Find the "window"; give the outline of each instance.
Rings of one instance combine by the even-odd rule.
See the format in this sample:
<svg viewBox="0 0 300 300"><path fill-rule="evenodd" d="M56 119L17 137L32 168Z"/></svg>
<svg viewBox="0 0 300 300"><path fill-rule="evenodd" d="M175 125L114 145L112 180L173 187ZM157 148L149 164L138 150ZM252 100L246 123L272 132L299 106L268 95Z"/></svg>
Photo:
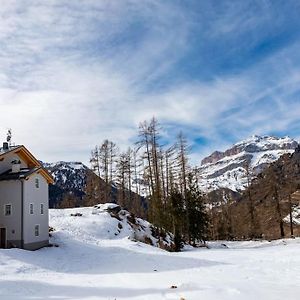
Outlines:
<svg viewBox="0 0 300 300"><path fill-rule="evenodd" d="M38 188L39 188L39 179L37 178L35 178L35 187Z"/></svg>
<svg viewBox="0 0 300 300"><path fill-rule="evenodd" d="M30 214L33 214L34 212L34 208L32 202L30 205Z"/></svg>
<svg viewBox="0 0 300 300"><path fill-rule="evenodd" d="M12 205L10 204L6 204L5 207L5 211L4 212L5 216L10 216L12 213Z"/></svg>
<svg viewBox="0 0 300 300"><path fill-rule="evenodd" d="M40 212L43 216L44 212L44 204L41 204L40 207Z"/></svg>
<svg viewBox="0 0 300 300"><path fill-rule="evenodd" d="M39 236L39 225L35 225L35 236Z"/></svg>

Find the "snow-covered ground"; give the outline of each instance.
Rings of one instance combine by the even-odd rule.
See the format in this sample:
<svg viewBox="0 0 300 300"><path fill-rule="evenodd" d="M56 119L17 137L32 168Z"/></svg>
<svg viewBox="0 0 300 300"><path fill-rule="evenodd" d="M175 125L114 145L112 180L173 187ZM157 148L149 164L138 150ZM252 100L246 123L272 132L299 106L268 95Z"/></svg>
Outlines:
<svg viewBox="0 0 300 300"><path fill-rule="evenodd" d="M0 250L0 300L17 299L152 299L184 299L188 300L211 299L246 299L252 300L299 299L300 291L300 239L268 242L224 242L228 248L223 247L221 242L210 243L211 249L188 249L180 253L170 253L142 243L129 240L125 234L115 235L115 229L105 214L89 215L86 209L82 217L68 217L70 211L52 210L50 223L56 230L51 241L60 247L46 248L33 252L18 249Z"/></svg>

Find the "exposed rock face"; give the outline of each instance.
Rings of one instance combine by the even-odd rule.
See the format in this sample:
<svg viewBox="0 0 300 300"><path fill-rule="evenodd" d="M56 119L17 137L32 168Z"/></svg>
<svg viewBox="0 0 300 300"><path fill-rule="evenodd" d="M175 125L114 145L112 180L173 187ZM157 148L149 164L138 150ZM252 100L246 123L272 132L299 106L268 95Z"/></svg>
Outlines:
<svg viewBox="0 0 300 300"><path fill-rule="evenodd" d="M242 152L247 152L252 153L265 151L272 150L293 150L298 146L298 142L288 137L282 138L273 137L267 136L258 136L256 135L244 141L237 143L230 148L223 152L219 151L215 151L209 156L205 158L201 161L201 166L210 163L215 163L225 157L236 155Z"/></svg>
<svg viewBox="0 0 300 300"><path fill-rule="evenodd" d="M293 153L294 149L298 146L298 142L288 137L280 138L268 136L252 136L252 137L244 141L237 143L230 148L223 152L216 151L209 156L203 159L199 168L200 185L204 191L210 191L222 188L228 188L234 191L240 191L244 190L247 184L247 167L252 177L253 177L261 172L271 163L275 161L284 154L289 153Z"/></svg>
<svg viewBox="0 0 300 300"><path fill-rule="evenodd" d="M221 159L225 157L225 153L224 152L216 151L214 152L209 156L205 158L201 161L201 165L203 165L211 163L215 163Z"/></svg>

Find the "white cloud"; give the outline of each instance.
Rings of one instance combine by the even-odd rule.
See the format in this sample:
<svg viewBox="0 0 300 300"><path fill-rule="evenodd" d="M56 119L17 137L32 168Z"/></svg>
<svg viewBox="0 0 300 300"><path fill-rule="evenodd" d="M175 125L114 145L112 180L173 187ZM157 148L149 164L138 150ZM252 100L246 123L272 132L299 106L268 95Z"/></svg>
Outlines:
<svg viewBox="0 0 300 300"><path fill-rule="evenodd" d="M267 61L257 64L250 70L230 75L219 75L207 82L199 80L187 81L183 79L167 85L162 84L158 89L151 85L172 70L173 66L189 49L194 20L180 7L175 6L172 2L155 1L43 1L1 1L0 14L0 120L0 133L4 140L6 128L12 127L14 141L28 146L39 158L47 161L64 160L82 160L87 162L90 150L105 138L113 140L125 148L136 135L138 123L155 115L171 129L192 128L189 133L192 139L198 134L211 142L200 154L193 154L193 160L216 148L221 149L233 139L223 135L229 131L235 139L254 131L269 132L273 129L287 128L297 117L299 106L295 102L292 113L285 106L285 97L292 89L297 90L300 76L294 68L278 69L275 55ZM260 102L270 96L276 110L264 112L259 110ZM276 69L277 77L265 84L262 80L270 68ZM234 29L226 28L229 18L219 20L225 27L221 30L229 34ZM256 25L250 14L244 32ZM282 117L281 121L273 122L279 112ZM173 137L173 132L166 132L166 136ZM137 37L130 34L139 34L139 28L143 33ZM237 19L232 28L240 25ZM283 75L288 71L290 75L288 79ZM205 34L213 33L215 27ZM283 53L281 57L288 57Z"/></svg>

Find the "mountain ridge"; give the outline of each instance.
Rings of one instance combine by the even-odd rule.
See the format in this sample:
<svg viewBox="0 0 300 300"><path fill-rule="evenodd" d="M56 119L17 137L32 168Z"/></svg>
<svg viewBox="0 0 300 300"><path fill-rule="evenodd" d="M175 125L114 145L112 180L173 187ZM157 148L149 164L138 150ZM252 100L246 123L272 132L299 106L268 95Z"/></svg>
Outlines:
<svg viewBox="0 0 300 300"><path fill-rule="evenodd" d="M280 138L266 135L262 136L255 135L247 139L238 142L224 151L216 151L207 157L203 159L201 164L197 169L200 187L205 193L225 189L229 189L240 194L247 186L247 165L250 171L252 179L263 171L267 166L276 161L284 154L289 153L293 153L294 149L299 145L297 141L289 137ZM87 179L87 174L99 178L88 166L83 163L76 161L59 161L55 163L42 163L53 176L55 180L55 184L50 187L50 207L58 207L66 193L72 193L77 199L78 205L82 205L85 194ZM116 202L118 186L113 185L114 190L112 202ZM104 179L100 178L102 189L105 185Z"/></svg>
<svg viewBox="0 0 300 300"><path fill-rule="evenodd" d="M254 135L249 138L236 143L231 147L223 151L215 151L210 155L206 157L201 161L201 165L197 169L199 177L199 182L200 186L206 193L221 188L228 188L234 191L241 192L247 187L247 174L250 174L251 179L264 170L268 165L277 160L284 154L288 153L291 154L299 144L296 140L289 137L288 136L281 138L266 135L262 136Z"/></svg>

